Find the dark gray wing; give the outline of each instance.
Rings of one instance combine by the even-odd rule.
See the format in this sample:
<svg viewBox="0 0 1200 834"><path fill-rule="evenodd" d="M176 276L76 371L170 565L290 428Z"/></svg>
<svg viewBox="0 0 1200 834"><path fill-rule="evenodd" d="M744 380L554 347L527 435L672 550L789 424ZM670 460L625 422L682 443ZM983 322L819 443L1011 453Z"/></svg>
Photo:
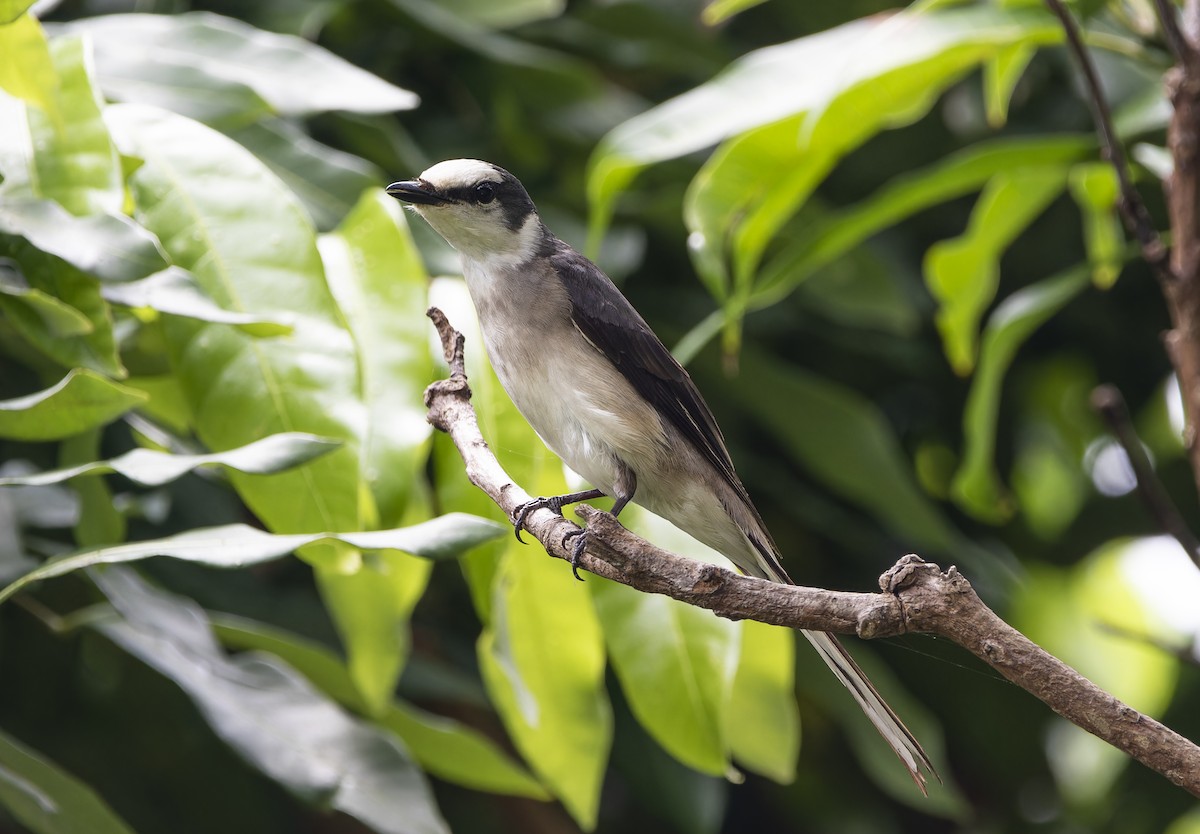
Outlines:
<svg viewBox="0 0 1200 834"><path fill-rule="evenodd" d="M776 548L735 471L720 430L709 408L689 375L605 274L590 261L558 240L550 259L565 287L572 305L572 319L584 335L661 414L708 460L758 521L765 541L759 541L757 535L750 535L751 540L768 561L777 564Z"/></svg>

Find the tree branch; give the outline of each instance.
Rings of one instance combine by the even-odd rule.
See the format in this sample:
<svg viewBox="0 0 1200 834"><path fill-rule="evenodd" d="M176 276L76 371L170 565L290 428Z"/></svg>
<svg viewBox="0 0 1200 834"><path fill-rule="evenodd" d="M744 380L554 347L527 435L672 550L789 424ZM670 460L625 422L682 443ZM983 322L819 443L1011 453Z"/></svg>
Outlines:
<svg viewBox="0 0 1200 834"><path fill-rule="evenodd" d="M1125 705L1008 626L982 602L965 578L953 566L946 572L916 556L905 556L879 580L884 593L852 593L784 585L746 576L667 552L630 533L611 515L583 504L577 512L587 521L590 535L579 566L592 573L648 593L658 593L704 608L729 619L750 619L782 626L845 633L871 638L921 632L952 640L1049 705L1058 714L1123 751L1196 796L1200 796L1200 748L1153 719ZM463 459L469 480L491 497L509 517L531 497L508 477L481 435L462 364L463 340L436 307L428 312L437 327L452 370L450 378L432 383L424 393L430 423L451 436ZM554 557L570 561L571 553L562 539L577 526L547 508L531 512L525 526Z"/></svg>

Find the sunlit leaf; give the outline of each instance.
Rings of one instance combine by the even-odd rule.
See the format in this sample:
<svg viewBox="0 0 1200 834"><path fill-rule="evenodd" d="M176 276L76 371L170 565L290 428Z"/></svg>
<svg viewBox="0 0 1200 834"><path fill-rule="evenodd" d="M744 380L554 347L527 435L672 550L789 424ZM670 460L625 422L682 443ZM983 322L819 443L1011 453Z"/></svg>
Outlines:
<svg viewBox="0 0 1200 834"><path fill-rule="evenodd" d="M139 279L167 268L169 264L155 236L123 214L95 213L79 217L73 216L52 200L27 198L0 201L0 233L19 236L38 248L101 280L117 282Z"/></svg>
<svg viewBox="0 0 1200 834"><path fill-rule="evenodd" d="M57 78L45 36L37 19L16 9L10 1L9 9L0 9L0 90L46 111L54 110Z"/></svg>
<svg viewBox="0 0 1200 834"><path fill-rule="evenodd" d="M34 5L35 0L0 0L0 25L8 25L20 18L30 7Z"/></svg>
<svg viewBox="0 0 1200 834"><path fill-rule="evenodd" d="M0 601L7 599L29 584L97 565L121 563L162 556L223 568L240 568L279 558L305 546L325 541L334 541L365 550L399 551L431 559L450 558L479 543L497 537L504 529L493 522L460 513L450 513L409 527L356 533L273 534L240 523L208 528L196 528L165 538L83 550L48 562L10 584L0 592Z"/></svg>
<svg viewBox="0 0 1200 834"><path fill-rule="evenodd" d="M396 733L423 770L440 778L478 790L547 800L547 793L532 776L483 734L456 720L424 711L402 701L392 701L376 717L377 723ZM215 631L225 645L240 649L254 649L270 652L278 656L341 704L362 713L368 710L342 661L325 647L259 623L227 615L213 615Z"/></svg>
<svg viewBox="0 0 1200 834"><path fill-rule="evenodd" d="M605 137L591 158L588 186L593 221L590 239L593 248L611 217L613 201L642 167L708 147L729 137L804 112L815 114L796 143L801 150L824 126L848 125L856 143L870 134L869 126L915 116L946 83L1002 48L1018 43L1039 44L1059 40L1061 32L1048 15L1031 10L976 7L925 13L903 13L862 19L798 40L757 50L738 59L717 77L622 124ZM855 128L855 119L864 122L863 130Z"/></svg>
<svg viewBox="0 0 1200 834"><path fill-rule="evenodd" d="M172 265L162 271L134 281L105 284L101 289L102 297L112 303L207 322L231 325L250 335L258 337L281 336L291 333L293 327L285 320L275 320L266 316L226 310L218 306L202 292L191 274Z"/></svg>
<svg viewBox="0 0 1200 834"><path fill-rule="evenodd" d="M1102 289L1111 288L1119 275L1123 261L1124 235L1117 211L1120 186L1111 164L1104 162L1075 165L1070 174L1070 190L1083 215L1084 227L1084 240L1092 273L1093 284Z"/></svg>
<svg viewBox="0 0 1200 834"><path fill-rule="evenodd" d="M1036 49L1023 43L1000 50L995 56L984 63L984 94L988 123L994 127L1002 127L1007 119L1010 102L1015 88L1029 63L1036 53Z"/></svg>
<svg viewBox="0 0 1200 834"><path fill-rule="evenodd" d="M133 830L87 785L0 730L0 806L31 834L133 834Z"/></svg>
<svg viewBox="0 0 1200 834"><path fill-rule="evenodd" d="M979 362L963 414L965 446L961 463L952 485L952 493L957 504L976 517L998 524L1012 514L1011 503L995 471L994 456L1000 394L1004 376L1016 353L1028 337L1086 287L1088 276L1086 269L1077 268L1066 273L1019 290L997 307L984 330Z"/></svg>
<svg viewBox="0 0 1200 834"><path fill-rule="evenodd" d="M800 744L800 720L794 688L795 660L795 634L792 630L748 620L742 622L741 648L726 719L728 736L734 757L739 765L784 784L794 781Z"/></svg>
<svg viewBox="0 0 1200 834"><path fill-rule="evenodd" d="M15 328L22 331L31 341L38 342L44 339L55 342L67 338L89 334L94 330L92 323L82 312L53 296L39 289L24 286L15 272L0 266L0 308L5 310Z"/></svg>
<svg viewBox="0 0 1200 834"><path fill-rule="evenodd" d="M748 9L765 2L765 0L711 0L701 11L701 19L706 25L713 26L720 24Z"/></svg>
<svg viewBox="0 0 1200 834"><path fill-rule="evenodd" d="M740 625L717 617L710 612L657 594L646 594L620 584L597 579L590 584L612 663L632 712L650 735L678 760L699 771L720 776L728 770L731 741L726 735L730 698L741 645ZM665 548L688 555L708 550L664 522L643 511L621 516L633 529Z"/></svg>
<svg viewBox="0 0 1200 834"><path fill-rule="evenodd" d="M936 320L948 360L957 373L965 375L975 368L979 321L994 298L999 282L1000 258L1015 239L1066 187L1066 171L1057 166L1049 167L1023 167L993 176L980 196L971 214L967 230L960 237L939 242L927 251L924 263L925 281L939 304Z"/></svg>
<svg viewBox="0 0 1200 834"><path fill-rule="evenodd" d="M54 440L69 436L91 427L107 423L143 402L146 397L139 392L119 384L89 370L76 369L68 373L60 382L45 390L25 396L0 402L0 436L21 440Z"/></svg>
<svg viewBox="0 0 1200 834"><path fill-rule="evenodd" d="M354 719L314 689L300 674L269 654L247 653L230 658L219 649L203 610L189 600L153 588L128 571L110 570L98 576L96 581L122 617L118 621L101 621L94 626L106 637L176 683L191 698L215 732L254 767L309 802L354 816L381 834L442 834L448 831L422 774L392 735Z"/></svg>
<svg viewBox="0 0 1200 834"><path fill-rule="evenodd" d="M238 20L206 12L177 14L117 14L82 19L67 25L68 31L88 33L94 40L99 81L109 96L120 100L179 105L180 112L192 113L187 104L198 92L212 94L209 79L242 85L256 92L277 114L302 115L331 110L375 113L409 109L417 105L417 96L366 72L305 39L263 31Z"/></svg>
<svg viewBox="0 0 1200 834"><path fill-rule="evenodd" d="M245 473L270 474L305 463L336 448L337 442L301 433L274 434L239 448L212 454L179 455L138 448L110 460L86 463L73 467L20 476L0 477L0 485L43 485L57 483L82 475L116 473L142 485L157 486L171 481L200 466L223 465Z"/></svg>

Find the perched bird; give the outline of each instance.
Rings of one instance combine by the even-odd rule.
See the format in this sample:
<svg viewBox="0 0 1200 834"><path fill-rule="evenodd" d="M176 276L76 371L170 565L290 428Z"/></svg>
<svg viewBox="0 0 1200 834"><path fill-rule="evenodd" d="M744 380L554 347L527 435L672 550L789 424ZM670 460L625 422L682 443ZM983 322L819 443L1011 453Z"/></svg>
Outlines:
<svg viewBox="0 0 1200 834"><path fill-rule="evenodd" d="M461 255L463 273L480 322L488 356L504 389L547 446L594 488L580 493L536 499L520 509L515 520L518 538L526 514L540 506L559 511L565 504L610 495L615 516L633 500L724 555L748 575L792 585L779 560L779 551L739 479L713 416L692 379L612 282L597 266L556 237L542 222L526 189L509 171L481 160L459 159L437 163L415 179L389 184L387 193L409 204ZM830 668L851 693L924 792L924 770L934 771L923 749L834 636L825 632L803 631ZM576 562L586 540L586 530L575 539Z"/></svg>

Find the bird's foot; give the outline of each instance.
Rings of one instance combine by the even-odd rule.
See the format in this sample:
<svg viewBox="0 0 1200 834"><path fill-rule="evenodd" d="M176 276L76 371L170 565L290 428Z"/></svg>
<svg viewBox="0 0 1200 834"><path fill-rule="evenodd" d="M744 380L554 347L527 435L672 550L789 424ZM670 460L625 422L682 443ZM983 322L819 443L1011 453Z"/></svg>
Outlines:
<svg viewBox="0 0 1200 834"><path fill-rule="evenodd" d="M579 574L579 563L587 544L588 532L586 529L576 529L566 533L563 537L561 544L565 549L568 541L573 539L572 552L570 563L574 577L581 582L583 579Z"/></svg>
<svg viewBox="0 0 1200 834"><path fill-rule="evenodd" d="M545 508L561 515L563 506L585 500L589 500L602 497L603 493L597 489L590 489L579 492L562 495L535 498L516 507L513 514L514 531L518 541L522 541L521 532L528 515L536 510Z"/></svg>

